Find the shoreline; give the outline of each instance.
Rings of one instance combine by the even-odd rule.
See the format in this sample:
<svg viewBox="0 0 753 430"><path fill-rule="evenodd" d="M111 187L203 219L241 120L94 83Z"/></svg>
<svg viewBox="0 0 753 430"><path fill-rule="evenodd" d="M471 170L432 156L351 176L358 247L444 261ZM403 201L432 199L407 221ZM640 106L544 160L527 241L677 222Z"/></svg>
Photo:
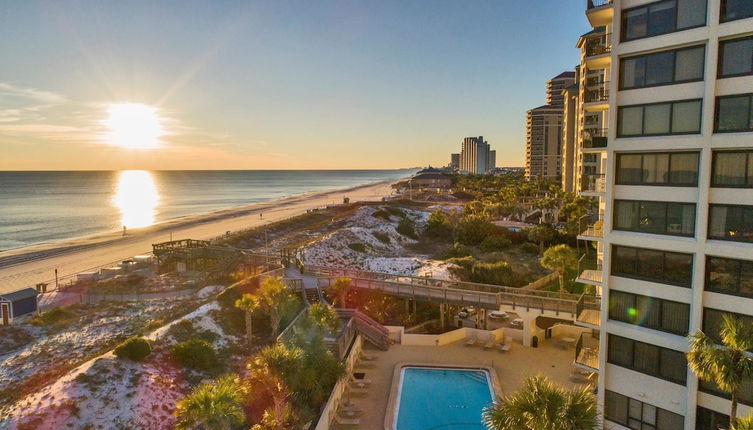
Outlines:
<svg viewBox="0 0 753 430"><path fill-rule="evenodd" d="M121 231L102 233L0 252L0 292L12 291L54 279L56 268L60 277L71 275L95 267L151 251L151 244L165 241L189 238L200 239L216 238L228 231L236 231L275 222L305 213L310 209L341 203L343 197L349 197L352 203L363 201L377 201L392 194L392 184L399 182L403 178L373 182L344 188L295 194L284 198L174 218L146 227L130 230L123 237ZM258 217L259 212L263 214L262 218Z"/></svg>

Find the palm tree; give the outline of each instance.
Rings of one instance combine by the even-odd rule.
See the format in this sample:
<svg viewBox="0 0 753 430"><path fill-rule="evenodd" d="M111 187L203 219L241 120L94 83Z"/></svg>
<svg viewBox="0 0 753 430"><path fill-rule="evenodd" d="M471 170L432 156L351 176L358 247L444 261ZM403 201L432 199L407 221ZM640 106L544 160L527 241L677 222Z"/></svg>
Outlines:
<svg viewBox="0 0 753 430"><path fill-rule="evenodd" d="M253 343L252 328L252 315L259 310L260 306L258 298L250 294L244 294L240 299L236 300L235 305L237 307L245 312L245 325L248 344L250 347Z"/></svg>
<svg viewBox="0 0 753 430"><path fill-rule="evenodd" d="M284 282L282 277L266 278L256 293L260 311L269 315L273 336L277 336L279 331L282 318L292 313L298 304L298 299L290 290Z"/></svg>
<svg viewBox="0 0 753 430"><path fill-rule="evenodd" d="M549 248L545 251L541 260L541 265L546 268L557 271L559 277L560 291L565 292L564 281L565 281L564 277L568 268L577 265L577 252L567 245L561 244Z"/></svg>
<svg viewBox="0 0 753 430"><path fill-rule="evenodd" d="M248 374L246 381L247 386L252 397L264 396L272 402L271 408L265 411L266 428L276 428L269 423L282 423L286 422L290 398L293 394L286 381L285 375L294 375L299 373L302 363L302 352L296 348L289 348L283 344L276 344L265 348L247 364Z"/></svg>
<svg viewBox="0 0 753 430"><path fill-rule="evenodd" d="M525 379L523 388L511 395L497 400L483 411L483 420L489 430L594 430L599 428L597 408L595 399L589 392L587 388L567 390L555 385L545 377L540 375Z"/></svg>
<svg viewBox="0 0 753 430"><path fill-rule="evenodd" d="M539 243L539 254L542 255L544 250L544 243L553 239L556 233L556 231L551 225L547 224L540 224L528 230L528 240Z"/></svg>
<svg viewBox="0 0 753 430"><path fill-rule="evenodd" d="M228 375L212 382L205 382L196 387L189 395L178 401L175 413L177 419L176 428L181 429L196 428L204 430L212 430L217 429L228 430L244 423L245 417L242 407L242 389L236 375Z"/></svg>
<svg viewBox="0 0 753 430"><path fill-rule="evenodd" d="M334 283L328 288L329 292L334 298L334 305L341 308L346 308L346 298L351 288L351 279L346 277L341 277L336 279Z"/></svg>
<svg viewBox="0 0 753 430"><path fill-rule="evenodd" d="M737 419L737 422L735 426L730 429L731 430L753 430L753 414L746 417Z"/></svg>
<svg viewBox="0 0 753 430"><path fill-rule="evenodd" d="M687 354L688 363L692 370L703 380L716 383L719 388L731 394L730 425L735 429L738 403L741 387L744 380L753 377L753 358L747 352L753 350L753 324L746 324L741 320L730 315L723 315L723 321L720 331L721 345L717 345L711 337L700 331L690 337L690 350Z"/></svg>
<svg viewBox="0 0 753 430"><path fill-rule="evenodd" d="M331 333L336 333L339 328L341 323L340 318L336 310L331 306L321 303L315 303L309 307L307 313L308 325L315 330L320 332L327 331Z"/></svg>

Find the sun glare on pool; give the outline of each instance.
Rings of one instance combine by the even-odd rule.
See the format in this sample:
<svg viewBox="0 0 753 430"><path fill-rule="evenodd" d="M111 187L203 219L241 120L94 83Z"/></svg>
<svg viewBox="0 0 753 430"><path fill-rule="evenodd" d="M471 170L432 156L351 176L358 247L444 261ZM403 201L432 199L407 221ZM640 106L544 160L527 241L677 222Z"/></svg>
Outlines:
<svg viewBox="0 0 753 430"><path fill-rule="evenodd" d="M148 149L160 146L160 137L167 134L163 127L164 120L159 116L158 108L142 104L132 103L109 104L107 111L108 117L103 123L110 129L105 138L109 144L119 147L133 149Z"/></svg>

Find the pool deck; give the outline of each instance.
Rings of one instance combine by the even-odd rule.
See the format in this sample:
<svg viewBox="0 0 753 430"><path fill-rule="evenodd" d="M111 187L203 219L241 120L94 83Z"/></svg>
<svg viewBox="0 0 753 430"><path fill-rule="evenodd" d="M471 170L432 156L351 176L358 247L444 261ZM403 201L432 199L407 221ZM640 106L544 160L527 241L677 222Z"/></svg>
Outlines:
<svg viewBox="0 0 753 430"><path fill-rule="evenodd" d="M538 348L527 348L522 345L522 333L518 330L509 330L505 333L513 339L513 347L511 351L504 353L497 350L485 350L479 346L467 347L462 341L441 347L392 345L388 351L382 351L370 349L365 352L377 357L366 368L355 368L354 372L364 372L366 377L372 381L367 393L352 396L351 400L363 413L358 426L332 424L332 429L385 429L385 416L394 414L387 410L396 367L407 363L431 365L447 365L477 367L482 366L491 368L496 372L502 395L507 395L517 390L528 376L543 374L559 385L568 388L584 386L583 381L572 381L574 348L562 349L550 341L542 341Z"/></svg>

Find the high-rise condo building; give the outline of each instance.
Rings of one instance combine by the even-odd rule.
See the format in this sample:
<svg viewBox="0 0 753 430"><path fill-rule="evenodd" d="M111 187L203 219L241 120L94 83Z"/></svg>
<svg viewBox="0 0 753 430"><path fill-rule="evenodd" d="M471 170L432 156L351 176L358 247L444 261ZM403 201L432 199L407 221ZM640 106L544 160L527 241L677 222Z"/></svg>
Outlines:
<svg viewBox="0 0 753 430"><path fill-rule="evenodd" d="M459 169L460 167L460 154L458 153L452 153L451 155L450 168L455 169Z"/></svg>
<svg viewBox="0 0 753 430"><path fill-rule="evenodd" d="M546 98L547 104L527 111L526 126L526 168L525 175L527 179L538 177L557 180L561 179L562 149L562 119L564 99L562 93L563 89L573 83L575 76L574 72L563 72L546 82Z"/></svg>
<svg viewBox="0 0 753 430"><path fill-rule="evenodd" d="M699 381L685 359L690 346L686 335L702 330L719 343L722 316L733 315L753 323L753 3L749 0L587 0L586 17L595 30L582 36L578 43L582 53L579 81L575 157L596 154L595 170L580 171L579 193L599 197L603 217L580 234L579 238L596 242L595 262L580 261L578 281L594 285L601 299L590 300L600 311L598 322L591 320L592 333L583 334L576 350L576 363L598 373L598 401L603 410L605 429L710 430L729 427L730 397L713 382ZM739 394L738 417L753 413L753 380L746 380ZM595 350L600 351L598 361L592 358Z"/></svg>
<svg viewBox="0 0 753 430"><path fill-rule="evenodd" d="M462 144L462 149L460 155L460 170L472 174L484 174L488 172L496 166L496 151L491 151L488 142L484 141L483 136L477 137L466 137Z"/></svg>

